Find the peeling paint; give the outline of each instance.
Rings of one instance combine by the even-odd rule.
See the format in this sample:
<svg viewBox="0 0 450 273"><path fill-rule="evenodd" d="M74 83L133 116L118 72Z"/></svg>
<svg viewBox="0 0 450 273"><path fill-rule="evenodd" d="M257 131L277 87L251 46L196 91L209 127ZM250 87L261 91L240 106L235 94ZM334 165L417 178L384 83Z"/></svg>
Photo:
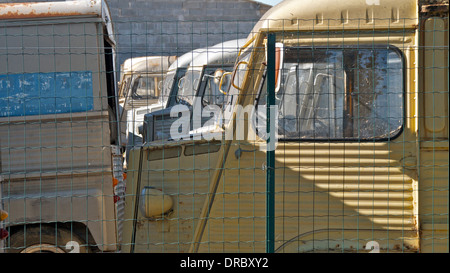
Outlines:
<svg viewBox="0 0 450 273"><path fill-rule="evenodd" d="M92 1L88 2L80 1L72 1L70 2L60 2L40 3L36 2L30 3L8 3L0 4L0 20L18 19L35 18L55 17L72 16L92 15L100 17L102 13L100 1Z"/></svg>

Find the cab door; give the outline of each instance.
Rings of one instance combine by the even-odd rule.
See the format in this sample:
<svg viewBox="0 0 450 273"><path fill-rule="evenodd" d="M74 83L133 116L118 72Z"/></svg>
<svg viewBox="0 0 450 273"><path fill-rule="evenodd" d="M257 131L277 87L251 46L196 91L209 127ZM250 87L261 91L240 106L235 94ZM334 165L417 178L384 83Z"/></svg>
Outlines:
<svg viewBox="0 0 450 273"><path fill-rule="evenodd" d="M418 238L414 208L414 176L404 169L402 159L415 156L415 138L404 121L408 111L405 101L406 94L405 75L405 53L393 45L357 45L349 43L345 47L335 46L296 47L286 48L283 70L285 84L278 94L279 118L279 145L276 151L276 226L275 235L278 239L275 249L280 252L332 252L365 251L367 243L374 242L382 252L393 252L418 251Z"/></svg>

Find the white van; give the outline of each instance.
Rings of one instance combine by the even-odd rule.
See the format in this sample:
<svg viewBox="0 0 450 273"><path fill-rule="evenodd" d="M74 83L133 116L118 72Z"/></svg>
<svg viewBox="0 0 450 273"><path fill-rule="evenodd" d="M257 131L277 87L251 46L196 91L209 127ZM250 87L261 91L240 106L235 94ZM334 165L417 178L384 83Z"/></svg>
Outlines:
<svg viewBox="0 0 450 273"><path fill-rule="evenodd" d="M123 71L123 78L121 82L121 94L127 93L132 94L136 93L139 87L139 83L134 84L130 83L136 78L136 74L140 74L144 69L150 70L151 66L147 64L151 59L155 63L152 74L158 78L158 99L147 100L143 100L139 103L134 100L133 105L125 106L129 111L124 112L121 121L126 120L126 125L122 121L122 145L126 145L126 152L128 152L131 148L142 144L142 135L141 133L144 116L145 114L164 109L175 104L175 97L178 91L178 81L185 73L188 66L197 55L206 50L203 49L197 49L184 54L173 61L174 57L165 57L161 56L157 57L145 57L129 59L122 65ZM133 73L129 72L131 69L130 64L133 59ZM126 158L123 163L126 169ZM154 71L160 70L159 74ZM168 63L172 64L167 68ZM141 64L146 64L145 67Z"/></svg>
<svg viewBox="0 0 450 273"><path fill-rule="evenodd" d="M174 93L174 104L165 109L146 114L144 118L143 130L144 142L149 142L162 139L169 139L169 134L170 128L174 120L179 119L170 116L170 112L176 107L180 105L186 106L184 111L189 111L192 116L194 113L194 109L202 108L208 105L215 105L222 107L224 102L225 94L219 87L221 76L232 71L241 46L245 44L245 38L223 42L207 48L206 51L198 55L189 65L184 76L179 80L178 85L179 89L176 95ZM189 134L190 128L194 131L203 125L207 119L203 119L200 126L193 125L191 120L191 126L181 130L188 130L184 134ZM226 84L221 88L226 90L228 87Z"/></svg>

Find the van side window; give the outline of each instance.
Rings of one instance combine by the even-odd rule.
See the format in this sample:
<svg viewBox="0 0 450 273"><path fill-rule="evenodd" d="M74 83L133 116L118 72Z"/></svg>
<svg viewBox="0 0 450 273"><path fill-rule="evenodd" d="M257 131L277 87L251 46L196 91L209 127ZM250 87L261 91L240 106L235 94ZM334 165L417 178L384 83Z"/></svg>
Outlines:
<svg viewBox="0 0 450 273"><path fill-rule="evenodd" d="M281 75L281 86L276 95L276 103L278 107L278 133L280 139L307 139L322 140L336 139L361 140L386 139L394 137L400 133L403 123L403 70L402 59L398 51L390 47L378 48L317 48L313 50L308 48L286 48ZM265 104L266 89L264 85L258 104Z"/></svg>

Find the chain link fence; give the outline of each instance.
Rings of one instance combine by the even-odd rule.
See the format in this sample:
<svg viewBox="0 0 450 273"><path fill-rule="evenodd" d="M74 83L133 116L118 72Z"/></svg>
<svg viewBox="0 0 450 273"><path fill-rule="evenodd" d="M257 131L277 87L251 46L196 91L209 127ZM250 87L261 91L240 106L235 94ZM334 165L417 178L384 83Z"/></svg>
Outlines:
<svg viewBox="0 0 450 273"><path fill-rule="evenodd" d="M299 1L287 0L263 14L262 19L224 20L188 20L171 19L156 21L145 18L122 20L110 14L104 1L18 4L0 4L0 109L1 209L6 212L1 228L5 230L0 252L119 252L123 253L252 252L448 252L448 3L420 3L404 0L378 4L374 1L341 1L328 10L320 0L304 7Z"/></svg>

